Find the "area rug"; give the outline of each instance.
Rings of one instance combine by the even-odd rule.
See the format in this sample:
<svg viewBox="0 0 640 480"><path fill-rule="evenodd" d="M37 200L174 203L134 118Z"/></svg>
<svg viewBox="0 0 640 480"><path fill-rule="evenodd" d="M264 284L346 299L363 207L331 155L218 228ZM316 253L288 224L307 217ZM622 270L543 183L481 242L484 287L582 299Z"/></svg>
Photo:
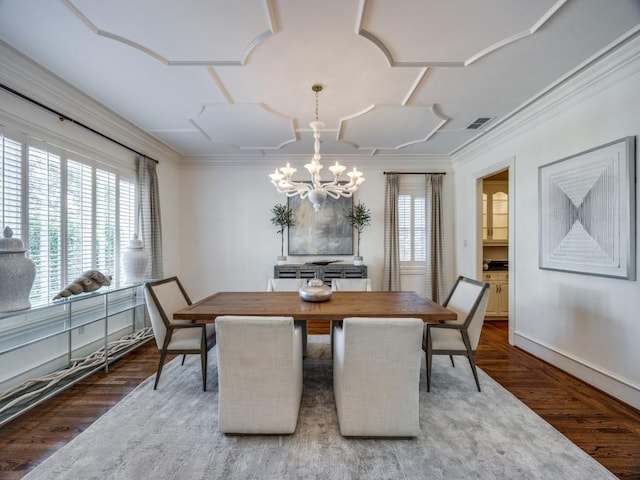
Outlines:
<svg viewBox="0 0 640 480"><path fill-rule="evenodd" d="M191 479L493 479L610 479L615 477L483 372L479 372L483 392L478 393L466 360L460 359L453 369L447 357L435 357L431 393L426 392L423 360L420 390L420 435L413 439L352 439L340 437L332 390L332 371L328 336L311 336L304 368L304 390L296 432L286 436L227 436L217 431L217 374L215 349L211 351L207 392L202 392L199 359L192 355L182 367L176 359L165 367L158 389L153 391L153 378L148 379L81 434L25 477L29 480L149 479L160 480Z"/></svg>

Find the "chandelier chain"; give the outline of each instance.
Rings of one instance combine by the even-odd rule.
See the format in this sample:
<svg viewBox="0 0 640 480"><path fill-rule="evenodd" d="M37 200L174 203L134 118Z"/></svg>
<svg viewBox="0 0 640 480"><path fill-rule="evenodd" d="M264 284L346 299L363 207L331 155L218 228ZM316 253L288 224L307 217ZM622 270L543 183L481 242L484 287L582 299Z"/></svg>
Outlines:
<svg viewBox="0 0 640 480"><path fill-rule="evenodd" d="M316 89L315 92L315 120L318 121L319 119L319 90Z"/></svg>

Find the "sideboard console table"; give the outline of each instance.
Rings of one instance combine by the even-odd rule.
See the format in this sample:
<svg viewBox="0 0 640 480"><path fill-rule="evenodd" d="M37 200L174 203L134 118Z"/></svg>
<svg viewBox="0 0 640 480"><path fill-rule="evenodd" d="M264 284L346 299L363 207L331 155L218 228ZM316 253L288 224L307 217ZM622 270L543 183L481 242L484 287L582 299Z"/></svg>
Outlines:
<svg viewBox="0 0 640 480"><path fill-rule="evenodd" d="M355 278L367 278L367 265L357 266L350 264L333 263L326 265L300 264L274 265L274 278L294 278L311 279L315 277L322 280L326 285L331 286L332 279Z"/></svg>
<svg viewBox="0 0 640 480"><path fill-rule="evenodd" d="M4 424L101 368L106 372L111 363L153 337L146 321L146 308L143 292L144 282L119 286L105 286L94 292L81 293L49 304L19 311L0 314L0 391L3 395L0 405L0 425Z"/></svg>

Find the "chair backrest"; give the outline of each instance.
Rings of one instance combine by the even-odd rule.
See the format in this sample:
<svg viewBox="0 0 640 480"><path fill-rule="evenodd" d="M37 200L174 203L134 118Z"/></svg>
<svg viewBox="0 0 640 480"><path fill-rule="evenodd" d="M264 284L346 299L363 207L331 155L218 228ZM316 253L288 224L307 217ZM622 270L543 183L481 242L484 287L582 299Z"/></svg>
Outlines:
<svg viewBox="0 0 640 480"><path fill-rule="evenodd" d="M368 277L363 279L332 279L332 283L331 287L333 291L372 291L371 281Z"/></svg>
<svg viewBox="0 0 640 480"><path fill-rule="evenodd" d="M271 379L278 376L279 372L286 376L285 381L290 380L293 361L293 317L225 316L220 316L215 321L217 346L219 381L221 388L228 382L234 382L236 378L241 378L243 382L260 383L267 373ZM277 385L277 380L273 380Z"/></svg>
<svg viewBox="0 0 640 480"><path fill-rule="evenodd" d="M171 277L169 278L145 284L144 293L145 299L151 322L154 335L158 348L162 348L166 334L166 328L168 324L173 322L173 313L176 311L186 307L192 303L188 295L177 277Z"/></svg>
<svg viewBox="0 0 640 480"><path fill-rule="evenodd" d="M388 381L401 385L408 380L419 378L424 322L416 318L360 318L352 317L343 319L344 345L344 361L345 371L352 369L359 371L365 364L368 371L377 373L388 372L392 378Z"/></svg>
<svg viewBox="0 0 640 480"><path fill-rule="evenodd" d="M467 327L472 349L476 350L479 340L489 295L489 284L464 277L460 275L448 297L443 304L448 309L454 311L458 317L455 323L463 324Z"/></svg>
<svg viewBox="0 0 640 480"><path fill-rule="evenodd" d="M267 292L288 291L297 291L305 284L305 279L291 278L280 278L276 279L269 279L267 285Z"/></svg>

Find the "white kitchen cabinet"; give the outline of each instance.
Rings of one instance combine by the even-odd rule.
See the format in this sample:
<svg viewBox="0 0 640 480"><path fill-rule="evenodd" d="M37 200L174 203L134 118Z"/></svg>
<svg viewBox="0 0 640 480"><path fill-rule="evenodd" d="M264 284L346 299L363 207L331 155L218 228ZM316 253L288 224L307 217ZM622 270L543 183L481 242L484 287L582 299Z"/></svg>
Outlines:
<svg viewBox="0 0 640 480"><path fill-rule="evenodd" d="M490 317L508 317L509 312L508 293L508 271L485 271L483 274L483 281L490 283L490 290L487 308L485 316Z"/></svg>
<svg viewBox="0 0 640 480"><path fill-rule="evenodd" d="M482 218L483 224L482 233L483 243L487 244L506 245L508 241L508 181L483 181L483 213Z"/></svg>

